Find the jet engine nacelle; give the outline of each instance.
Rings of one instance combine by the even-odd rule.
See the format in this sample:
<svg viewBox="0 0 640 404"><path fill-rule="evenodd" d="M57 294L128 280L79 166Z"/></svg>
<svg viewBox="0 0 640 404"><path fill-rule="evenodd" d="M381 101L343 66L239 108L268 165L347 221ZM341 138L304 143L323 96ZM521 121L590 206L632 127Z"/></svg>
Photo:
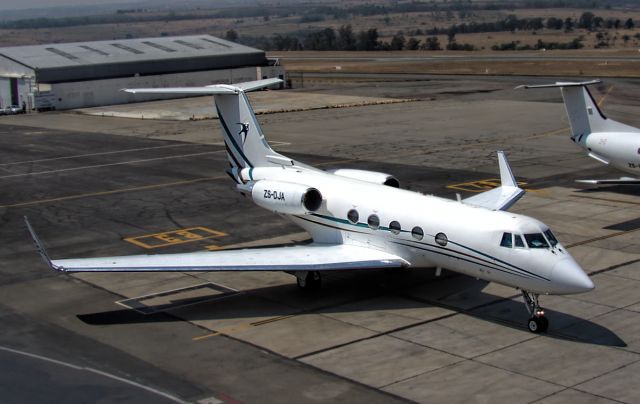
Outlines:
<svg viewBox="0 0 640 404"><path fill-rule="evenodd" d="M306 214L317 211L320 207L322 203L322 194L315 188L300 184L280 181L266 180L260 180L250 185L250 195L254 202L259 206L278 213L295 215Z"/></svg>
<svg viewBox="0 0 640 404"><path fill-rule="evenodd" d="M395 188L399 188L400 184L398 180L393 176L389 174L378 172L362 170L352 169L336 169L327 171L335 175L359 180L377 184L390 186Z"/></svg>

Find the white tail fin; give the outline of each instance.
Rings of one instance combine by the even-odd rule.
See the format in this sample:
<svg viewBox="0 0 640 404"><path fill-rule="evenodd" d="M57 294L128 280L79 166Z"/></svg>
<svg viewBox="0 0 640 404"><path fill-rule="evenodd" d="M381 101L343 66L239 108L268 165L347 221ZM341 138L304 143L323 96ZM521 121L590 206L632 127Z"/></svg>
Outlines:
<svg viewBox="0 0 640 404"><path fill-rule="evenodd" d="M601 111L586 86L588 85L601 83L600 79L583 82L558 82L554 84L521 86L528 89L533 88L539 88L560 87L570 124L573 139L592 133L605 132L640 132L638 129L615 121L607 118Z"/></svg>
<svg viewBox="0 0 640 404"><path fill-rule="evenodd" d="M214 96L216 108L221 125L229 162L232 168L229 173L233 179L239 182L239 173L243 168L247 168L282 165L284 161L291 162L291 160L272 150L262 132L260 125L246 96L246 92L282 83L281 79L267 79L255 81L228 85L221 84L202 87L135 89L125 89L124 91L134 93L158 93L209 94Z"/></svg>

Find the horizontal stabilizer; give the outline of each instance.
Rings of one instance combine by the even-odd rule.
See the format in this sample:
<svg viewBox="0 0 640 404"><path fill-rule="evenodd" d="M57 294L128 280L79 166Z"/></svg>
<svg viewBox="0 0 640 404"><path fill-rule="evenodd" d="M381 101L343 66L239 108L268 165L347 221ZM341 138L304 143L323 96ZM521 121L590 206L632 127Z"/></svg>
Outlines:
<svg viewBox="0 0 640 404"><path fill-rule="evenodd" d="M223 95L238 94L241 92L248 92L282 83L284 81L275 77L271 79L267 79L233 84L218 84L200 87L181 87L125 89L121 90L133 94L150 94L154 93L159 94L171 93L178 94L209 95Z"/></svg>
<svg viewBox="0 0 640 404"><path fill-rule="evenodd" d="M543 88L564 87L569 87L584 86L601 83L601 80L590 80L592 81L576 82L557 82L553 84L533 85L521 85L516 87L516 89L522 88L529 89Z"/></svg>

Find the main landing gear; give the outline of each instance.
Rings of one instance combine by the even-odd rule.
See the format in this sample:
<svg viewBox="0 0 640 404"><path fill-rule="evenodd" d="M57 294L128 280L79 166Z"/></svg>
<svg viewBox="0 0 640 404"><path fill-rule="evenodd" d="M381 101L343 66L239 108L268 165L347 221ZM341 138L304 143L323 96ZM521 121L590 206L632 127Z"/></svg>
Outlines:
<svg viewBox="0 0 640 404"><path fill-rule="evenodd" d="M297 284L300 289L306 291L311 291L318 290L321 285L321 277L320 272L316 271L298 271L294 273L297 279Z"/></svg>
<svg viewBox="0 0 640 404"><path fill-rule="evenodd" d="M522 290L522 294L528 311L531 317L529 319L527 323L528 328L530 332L537 333L542 333L547 331L549 323L547 319L544 315L544 310L539 306L538 299L539 295Z"/></svg>

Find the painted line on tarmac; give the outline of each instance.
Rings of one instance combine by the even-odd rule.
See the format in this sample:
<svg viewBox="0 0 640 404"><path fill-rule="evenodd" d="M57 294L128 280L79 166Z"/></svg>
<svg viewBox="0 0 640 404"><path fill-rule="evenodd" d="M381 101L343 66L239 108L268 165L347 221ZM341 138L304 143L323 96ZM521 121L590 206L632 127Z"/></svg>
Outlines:
<svg viewBox="0 0 640 404"><path fill-rule="evenodd" d="M104 152L81 154L77 155L65 156L32 160L21 161L5 163L1 163L0 167L5 166L9 166L23 164L27 164L61 160L88 157L108 155L118 154L141 151L153 150L171 148L185 147L194 146L201 146L203 145L193 143L195 144L182 144L168 145L149 147L128 149Z"/></svg>
<svg viewBox="0 0 640 404"><path fill-rule="evenodd" d="M123 240L142 248L149 249L159 248L198 241L207 240L213 238L218 238L227 236L229 234L202 226L195 226L193 227L185 228L143 235L123 238Z"/></svg>
<svg viewBox="0 0 640 404"><path fill-rule="evenodd" d="M0 350L23 356L32 358L80 371L85 371L100 375L147 391L154 394L158 395L177 403L187 403L187 402L177 397L151 387L108 373L89 367L80 366L40 355L14 349L8 347L0 346Z"/></svg>
<svg viewBox="0 0 640 404"><path fill-rule="evenodd" d="M597 103L598 107L599 107L602 105L609 94L613 89L614 87L614 85L611 85L605 93Z"/></svg>
<svg viewBox="0 0 640 404"><path fill-rule="evenodd" d="M513 136L490 140L459 145L437 147L425 150L420 150L395 154L393 158L401 157L405 157L417 155L425 155L437 152L462 149L467 149L471 147L484 146L494 144L502 144L511 142L515 140L526 140L555 135L564 132L569 131L570 127L564 127L540 133L531 134L519 137ZM318 166L322 166L334 164L354 162L363 160L383 157L386 158L389 156L381 156L373 154L371 155L362 155L358 157L330 162L327 162L316 164ZM598 106L602 106L609 92L614 88L611 86L603 97L597 102Z"/></svg>
<svg viewBox="0 0 640 404"><path fill-rule="evenodd" d="M577 242L564 246L568 249L574 247L592 243L598 241L603 240L628 234L640 231L640 228L621 231L615 233L597 237Z"/></svg>
<svg viewBox="0 0 640 404"><path fill-rule="evenodd" d="M157 161L199 156L210 154L226 153L226 150L219 150L213 151L179 155L160 157L156 158L133 160L122 162L93 165L53 170L49 170L37 172L15 174L0 176L0 179L5 179L21 177L27 177L40 175L53 174L97 168L111 167L113 166L135 164Z"/></svg>
<svg viewBox="0 0 640 404"><path fill-rule="evenodd" d="M295 314L273 317L249 323L244 323L236 325L225 327L211 333L191 338L194 341L198 341L217 336L222 335L229 335L263 325L291 318L299 314L304 314L302 313L297 313Z"/></svg>
<svg viewBox="0 0 640 404"><path fill-rule="evenodd" d="M203 177L180 181L165 183L147 185L113 190L82 194L71 195L62 197L53 198L31 201L17 203L4 205L0 205L0 208L7 208L27 206L55 202L71 200L92 197L102 196L122 193L140 191L152 189L190 184L205 181L224 179L228 179L228 176L213 176L211 177Z"/></svg>

